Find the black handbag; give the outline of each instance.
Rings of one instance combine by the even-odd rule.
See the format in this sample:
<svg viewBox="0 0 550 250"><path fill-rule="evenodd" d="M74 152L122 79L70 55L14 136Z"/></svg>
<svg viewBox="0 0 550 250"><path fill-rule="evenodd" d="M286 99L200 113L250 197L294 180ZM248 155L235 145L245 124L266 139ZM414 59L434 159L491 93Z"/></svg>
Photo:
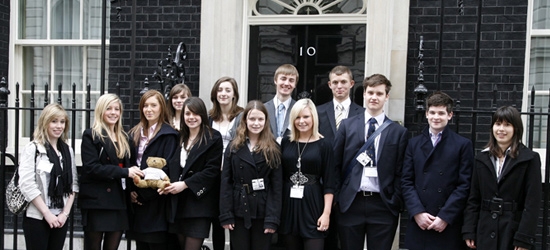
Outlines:
<svg viewBox="0 0 550 250"><path fill-rule="evenodd" d="M19 186L19 179L18 168L14 171L14 175L11 179L7 186L5 191L6 199L6 203L9 210L13 213L17 215L21 214L23 212L27 209L30 204L27 200L26 202L24 195L23 195ZM36 148L34 169L36 173L36 159L39 153L37 148Z"/></svg>

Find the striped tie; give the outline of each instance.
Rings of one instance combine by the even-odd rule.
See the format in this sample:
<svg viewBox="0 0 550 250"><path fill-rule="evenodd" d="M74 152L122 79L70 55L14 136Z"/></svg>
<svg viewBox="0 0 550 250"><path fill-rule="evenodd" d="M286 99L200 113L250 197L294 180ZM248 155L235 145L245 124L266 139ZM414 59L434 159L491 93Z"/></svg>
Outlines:
<svg viewBox="0 0 550 250"><path fill-rule="evenodd" d="M340 104L339 103L336 107L337 112L335 120L336 124L336 129L338 130L340 124L344 117L344 110L342 105Z"/></svg>

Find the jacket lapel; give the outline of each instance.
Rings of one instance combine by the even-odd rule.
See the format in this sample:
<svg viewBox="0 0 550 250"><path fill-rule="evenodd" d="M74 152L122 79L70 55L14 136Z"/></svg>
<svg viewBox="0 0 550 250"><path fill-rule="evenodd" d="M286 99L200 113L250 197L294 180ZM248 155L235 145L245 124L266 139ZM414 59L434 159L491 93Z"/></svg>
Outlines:
<svg viewBox="0 0 550 250"><path fill-rule="evenodd" d="M248 146L244 145L236 152L236 156L240 158L243 161L252 166L255 166L255 163L251 153L250 152L248 148Z"/></svg>
<svg viewBox="0 0 550 250"><path fill-rule="evenodd" d="M380 138L378 146L378 150L376 156L377 164L380 157L380 154L384 151L383 147L385 143L385 141L388 135L388 129L390 129L391 124L388 126L387 126L385 130L380 133ZM389 119L386 115L384 122ZM363 135L365 130L363 127ZM382 124L378 125L381 126ZM363 124L365 124L364 122Z"/></svg>
<svg viewBox="0 0 550 250"><path fill-rule="evenodd" d="M102 146L103 148L102 153L107 155L108 159L113 165L117 165L118 167L119 162L118 157L116 154L116 150L114 146L114 142L111 141L109 137L105 138L105 142Z"/></svg>
<svg viewBox="0 0 550 250"><path fill-rule="evenodd" d="M496 171L494 167L494 165L491 159L490 153L486 151L482 151L481 154L483 154L482 157L479 157L478 160L482 162L485 167L487 167L492 174L493 177L496 181Z"/></svg>
<svg viewBox="0 0 550 250"><path fill-rule="evenodd" d="M334 107L334 103L331 101L327 108L326 113L328 117L327 117L330 124L331 129L333 133L333 135L336 135L336 127L335 116Z"/></svg>
<svg viewBox="0 0 550 250"><path fill-rule="evenodd" d="M189 152L186 162L185 167L184 167L182 172L182 176L185 176L187 172L191 170L195 164L195 163L199 157L200 158L205 152L212 144L213 143L209 143L210 138L209 140L208 137L204 142L199 145L194 145Z"/></svg>
<svg viewBox="0 0 550 250"><path fill-rule="evenodd" d="M517 158L506 157L506 161L504 164L501 175L499 179L500 179L510 173L514 167L515 167L522 162L526 161L531 159L531 154L524 150L526 148L521 148L519 154Z"/></svg>
<svg viewBox="0 0 550 250"><path fill-rule="evenodd" d="M275 106L273 100L269 101L265 104L268 114L270 122L270 126L272 131L276 138L279 135L276 135L277 131L277 127L276 114Z"/></svg>

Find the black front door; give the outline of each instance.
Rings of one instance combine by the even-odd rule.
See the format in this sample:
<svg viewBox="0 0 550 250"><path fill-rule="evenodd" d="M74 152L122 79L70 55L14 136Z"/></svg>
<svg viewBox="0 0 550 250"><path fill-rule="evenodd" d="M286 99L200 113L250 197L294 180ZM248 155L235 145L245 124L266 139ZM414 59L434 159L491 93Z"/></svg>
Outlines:
<svg viewBox="0 0 550 250"><path fill-rule="evenodd" d="M303 92L307 92L315 103L319 105L331 100L333 95L327 84L329 71L335 66L340 65L348 66L352 71L356 84L354 89L359 95L352 94L352 100L362 106L362 89L361 84L364 77L366 25L290 25L286 26L250 26L250 37L249 86L248 100L258 99L266 102L275 96L275 89L273 77L276 68L282 64L288 63L296 66L300 75L298 84L293 95L294 100Z"/></svg>

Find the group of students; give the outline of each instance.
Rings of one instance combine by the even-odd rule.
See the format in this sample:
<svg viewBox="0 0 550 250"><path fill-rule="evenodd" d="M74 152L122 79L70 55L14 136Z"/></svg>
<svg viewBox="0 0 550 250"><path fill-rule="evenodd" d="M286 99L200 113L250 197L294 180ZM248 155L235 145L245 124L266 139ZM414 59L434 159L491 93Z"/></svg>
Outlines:
<svg viewBox="0 0 550 250"><path fill-rule="evenodd" d="M236 80L223 76L214 85L211 94L212 108L209 112L201 98L192 97L189 88L183 84L174 85L166 102L161 92L151 90L144 93L139 103L140 121L127 134L122 127L123 104L115 94L104 94L97 100L93 126L83 132L81 150L83 167L78 180L73 150L66 144L69 125L68 115L60 104L50 104L44 108L30 143L23 150L19 169L21 190L31 204L25 213L23 227L27 249L62 249L67 229L67 220L77 192L82 215L85 249L117 249L123 234L136 241L137 249L199 249L212 230L214 250L225 249L225 230L229 230L232 249L269 249L275 232L287 249L335 249L358 250L364 248L366 237L368 249L391 249L401 212L406 205L410 217L405 242L408 249L533 249L541 195L540 157L521 143L523 127L519 112L513 107L501 107L493 114L488 147L475 156L471 141L458 135L446 126L452 117L453 100L441 91L428 97L426 115L429 126L409 141L407 130L387 117L384 110L392 84L384 75L374 74L363 81L365 108L351 102L349 94L354 85L352 72L346 66L337 66L330 72L328 84L333 94L333 100L317 107L310 99L293 100L291 96L300 76L296 68L288 63L277 68L274 77L276 96L268 102L250 101L244 108L237 106L239 95ZM143 178L158 178L144 175L150 157L163 158L167 163L162 169L170 181L163 189L139 188L133 182Z"/></svg>

